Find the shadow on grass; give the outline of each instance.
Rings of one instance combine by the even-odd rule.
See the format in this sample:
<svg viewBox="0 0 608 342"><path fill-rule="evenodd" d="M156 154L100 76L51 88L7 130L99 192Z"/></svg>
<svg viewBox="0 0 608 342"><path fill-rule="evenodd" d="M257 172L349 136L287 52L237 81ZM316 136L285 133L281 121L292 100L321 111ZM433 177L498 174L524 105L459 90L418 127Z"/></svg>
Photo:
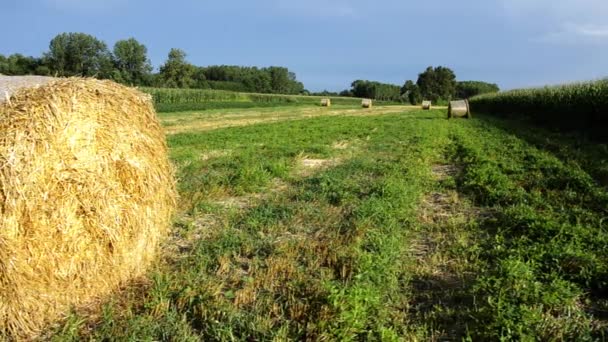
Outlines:
<svg viewBox="0 0 608 342"><path fill-rule="evenodd" d="M415 276L411 281L413 293L413 297L411 302L410 313L418 325L425 325L433 331L433 340L450 341L459 341L466 337L471 324L471 312L474 307L474 299L472 288L475 280L473 276L456 277L452 275L447 276L443 274Z"/></svg>
<svg viewBox="0 0 608 342"><path fill-rule="evenodd" d="M565 132L554 129L552 130L537 126L527 121L513 119L513 120L502 119L490 116L486 114L476 115L483 120L501 129L510 134L514 135L539 149L549 152L566 164L573 164L577 165L603 186L608 186L608 143L592 140L588 135L578 132Z"/></svg>

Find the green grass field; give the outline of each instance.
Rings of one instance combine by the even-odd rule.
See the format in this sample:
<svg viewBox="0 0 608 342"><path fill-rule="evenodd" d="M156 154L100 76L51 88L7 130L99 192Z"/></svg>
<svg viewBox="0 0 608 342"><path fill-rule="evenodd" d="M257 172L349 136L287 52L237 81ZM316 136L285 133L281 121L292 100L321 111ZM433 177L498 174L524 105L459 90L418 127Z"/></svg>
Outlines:
<svg viewBox="0 0 608 342"><path fill-rule="evenodd" d="M607 338L608 300L608 163L608 147L478 114L471 120L446 120L444 108L425 112L416 108L393 106L367 110L345 105L330 108L280 107L161 113L179 180L180 202L171 237L164 243L162 257L145 278L137 280L94 308L75 312L48 337L53 340L144 340L203 341L368 340L393 341L410 340L602 340Z"/></svg>

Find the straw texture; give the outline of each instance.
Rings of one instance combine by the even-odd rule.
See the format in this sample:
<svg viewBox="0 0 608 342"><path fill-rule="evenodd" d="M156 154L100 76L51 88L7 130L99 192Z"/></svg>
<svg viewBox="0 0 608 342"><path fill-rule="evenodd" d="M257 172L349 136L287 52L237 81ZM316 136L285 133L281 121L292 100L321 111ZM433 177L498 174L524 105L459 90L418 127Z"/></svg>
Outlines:
<svg viewBox="0 0 608 342"><path fill-rule="evenodd" d="M372 100L370 99L363 99L362 102L362 107L365 108L372 108Z"/></svg>
<svg viewBox="0 0 608 342"><path fill-rule="evenodd" d="M331 99L327 98L323 98L325 99L321 99L321 106L326 107L330 107L331 105Z"/></svg>
<svg viewBox="0 0 608 342"><path fill-rule="evenodd" d="M28 87L33 87L45 84L53 80L55 78L43 76L32 76L28 75L20 76L5 76L0 73L0 102L2 102L9 98L11 94L21 88Z"/></svg>
<svg viewBox="0 0 608 342"><path fill-rule="evenodd" d="M423 101L422 104L422 109L425 110L430 110L432 106L432 102L430 101Z"/></svg>
<svg viewBox="0 0 608 342"><path fill-rule="evenodd" d="M89 79L62 79L34 88L20 89L0 105L0 339L32 339L50 323L62 318L71 307L83 305L95 298L105 295L126 281L143 273L154 257L160 240L167 232L176 201L175 181L172 168L168 160L165 138L148 95L112 82Z"/></svg>

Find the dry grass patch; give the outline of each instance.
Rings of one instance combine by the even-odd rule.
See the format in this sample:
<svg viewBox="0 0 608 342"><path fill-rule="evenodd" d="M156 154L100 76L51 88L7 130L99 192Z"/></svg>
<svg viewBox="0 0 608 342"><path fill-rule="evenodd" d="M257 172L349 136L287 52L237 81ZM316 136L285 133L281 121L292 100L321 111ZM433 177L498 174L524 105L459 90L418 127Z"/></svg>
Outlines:
<svg viewBox="0 0 608 342"><path fill-rule="evenodd" d="M360 149L365 142L358 139L351 140L339 140L331 144L331 148L338 151L336 156L332 158L327 158L323 159L319 158L311 158L305 155L301 155L296 158L297 162L297 166L295 169L294 175L301 177L308 177L319 171L338 166L354 156Z"/></svg>
<svg viewBox="0 0 608 342"><path fill-rule="evenodd" d="M315 169L330 165L335 165L338 161L334 159L314 159L304 158L301 160L301 164L303 167Z"/></svg>
<svg viewBox="0 0 608 342"><path fill-rule="evenodd" d="M278 195L286 191L290 187L283 179L275 178L263 192L252 193L241 196L226 196L212 201L212 203L228 209L232 208L235 209L245 209L253 206L263 200L265 200Z"/></svg>
<svg viewBox="0 0 608 342"><path fill-rule="evenodd" d="M200 214L194 215L182 214L176 221L175 228L171 235L162 245L163 255L164 260L169 261L179 259L187 256L187 254L198 241L211 238L214 234L224 223L219 215L211 214Z"/></svg>
<svg viewBox="0 0 608 342"><path fill-rule="evenodd" d="M445 180L458 174L462 171L462 167L454 164L436 164L432 166L432 173L435 179L441 181Z"/></svg>
<svg viewBox="0 0 608 342"><path fill-rule="evenodd" d="M228 149L224 149L222 150L215 150L207 151L203 153L201 153L200 157L199 157L201 161L206 161L212 159L221 157L230 156L233 152L234 151Z"/></svg>
<svg viewBox="0 0 608 342"><path fill-rule="evenodd" d="M475 233L468 228L471 223L492 216L489 210L473 206L471 202L454 189L442 189L444 190L430 192L422 199L418 212L418 220L422 226L411 246L411 254L414 261L409 267L413 277L411 282L413 295L410 305L410 313L413 320L429 328L428 337L431 341L457 340L466 334L466 328L455 319L463 307L469 307L473 305L471 297L466 294L474 276L468 256L459 252L472 245L476 239ZM445 182L459 174L463 168L452 164L432 165L433 178L439 182Z"/></svg>
<svg viewBox="0 0 608 342"><path fill-rule="evenodd" d="M332 149L343 150L347 149L351 146L351 142L347 140L343 140L341 141L337 141L332 144Z"/></svg>
<svg viewBox="0 0 608 342"><path fill-rule="evenodd" d="M312 175L320 170L326 169L332 167L334 167L342 163L342 160L337 158L323 159L319 159L309 158L305 156L301 156L298 160L298 165L294 173L296 176L303 177L307 177Z"/></svg>
<svg viewBox="0 0 608 342"><path fill-rule="evenodd" d="M175 134L196 131L205 131L223 128L243 126L264 123L309 119L324 116L365 116L384 115L400 113L411 111L417 109L417 107L409 106L382 106L370 110L354 109L335 109L329 110L325 108L287 108L273 111L247 110L236 113L228 113L224 115L198 115L194 114L189 116L181 117L174 115L164 117L162 121L168 134Z"/></svg>
<svg viewBox="0 0 608 342"><path fill-rule="evenodd" d="M323 280L328 278L349 279L353 273L353 260L346 248L354 237L350 234L339 234L314 227L318 225L337 224L343 220L345 213L337 207L322 207L318 214L323 217L324 223L313 223L317 218L312 218L307 215L295 217L264 232L264 238L270 243L272 254L262 258L239 255L227 255L219 257L217 270L214 275L215 281L221 285L221 291L217 292L215 300L231 302L237 308L255 311L265 311L266 315L257 322L260 324L268 324L269 328L284 320L288 320L293 323L312 332L316 330L315 326L329 320L333 315L331 305L323 300L328 294Z"/></svg>
<svg viewBox="0 0 608 342"><path fill-rule="evenodd" d="M425 224L439 224L447 222L451 219L461 218L464 214L460 197L458 193L454 191L450 191L448 192L433 192L427 195L422 201L419 213L419 221Z"/></svg>

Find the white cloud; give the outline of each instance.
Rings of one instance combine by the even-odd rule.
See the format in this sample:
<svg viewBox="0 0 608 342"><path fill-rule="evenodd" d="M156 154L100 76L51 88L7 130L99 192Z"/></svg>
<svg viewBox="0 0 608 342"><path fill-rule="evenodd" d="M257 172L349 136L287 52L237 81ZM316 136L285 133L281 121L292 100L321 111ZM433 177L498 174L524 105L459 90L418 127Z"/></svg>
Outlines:
<svg viewBox="0 0 608 342"><path fill-rule="evenodd" d="M574 27L574 31L578 34L583 36L592 37L604 38L608 38L608 26L601 27L585 26L580 26L578 27Z"/></svg>
<svg viewBox="0 0 608 342"><path fill-rule="evenodd" d="M608 14L608 1L604 0L501 0L503 6L508 14L515 16L536 16L541 20L545 17L557 19L575 18L584 19L605 20L605 15Z"/></svg>
<svg viewBox="0 0 608 342"><path fill-rule="evenodd" d="M529 41L558 44L577 44L600 43L608 39L608 26L606 26L606 18L608 18L608 0L501 0L507 17L511 20L514 27L520 27L534 35Z"/></svg>
<svg viewBox="0 0 608 342"><path fill-rule="evenodd" d="M570 23L562 25L557 31L549 32L534 38L530 41L543 43L562 44L576 45L585 44L601 44L608 41L608 26L581 25Z"/></svg>

